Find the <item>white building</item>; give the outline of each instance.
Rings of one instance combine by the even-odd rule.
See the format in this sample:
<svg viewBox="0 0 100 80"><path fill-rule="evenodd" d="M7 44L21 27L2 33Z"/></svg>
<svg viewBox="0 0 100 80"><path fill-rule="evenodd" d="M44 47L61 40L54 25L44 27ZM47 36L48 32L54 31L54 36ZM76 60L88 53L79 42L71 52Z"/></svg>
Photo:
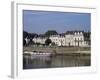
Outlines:
<svg viewBox="0 0 100 80"><path fill-rule="evenodd" d="M27 45L30 41L30 40L27 36L25 39Z"/></svg>
<svg viewBox="0 0 100 80"><path fill-rule="evenodd" d="M56 45L61 46L66 46L65 41L65 34L61 34L57 35L52 35L49 37L53 43L54 42Z"/></svg>
<svg viewBox="0 0 100 80"><path fill-rule="evenodd" d="M44 36L39 36L34 38L33 37L33 41L36 43L46 44L45 43L45 42L47 38Z"/></svg>
<svg viewBox="0 0 100 80"><path fill-rule="evenodd" d="M52 35L48 38L52 40L51 41L55 43L56 45L61 46L90 46L87 41L84 40L84 35L82 31L67 31L67 32L62 34ZM45 39L46 41L47 37L35 37L37 38L33 38L33 40L36 44L37 43L45 44Z"/></svg>

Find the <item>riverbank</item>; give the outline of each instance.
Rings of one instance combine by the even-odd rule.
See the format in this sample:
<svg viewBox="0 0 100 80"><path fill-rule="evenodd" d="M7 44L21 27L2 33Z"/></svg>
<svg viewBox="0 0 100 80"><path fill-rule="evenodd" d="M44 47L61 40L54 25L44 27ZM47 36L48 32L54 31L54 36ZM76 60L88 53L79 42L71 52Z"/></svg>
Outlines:
<svg viewBox="0 0 100 80"><path fill-rule="evenodd" d="M26 51L33 51L44 52L45 54L45 52L57 54L85 54L89 55L91 52L91 48L89 47L37 47L27 46L23 48L25 52Z"/></svg>
<svg viewBox="0 0 100 80"><path fill-rule="evenodd" d="M90 47L36 47L28 46L23 48L24 50L25 51L37 54L35 55L29 55L31 53L27 53L29 54L27 55L23 54L23 62L24 60L23 65L23 69L31 69L46 68L51 68L66 67L70 67L85 66L90 66L91 64L91 51ZM50 56L45 56L47 55L43 53L50 53Z"/></svg>

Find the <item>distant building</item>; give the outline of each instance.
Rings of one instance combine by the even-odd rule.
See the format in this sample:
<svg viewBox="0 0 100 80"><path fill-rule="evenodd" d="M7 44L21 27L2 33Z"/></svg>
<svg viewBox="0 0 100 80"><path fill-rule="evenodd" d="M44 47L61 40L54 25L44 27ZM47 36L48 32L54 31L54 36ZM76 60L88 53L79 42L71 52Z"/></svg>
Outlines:
<svg viewBox="0 0 100 80"><path fill-rule="evenodd" d="M90 46L89 42L90 44L90 40L85 40L84 32L82 31L68 31L65 33L55 35L51 35L49 38L49 40L50 38L52 42L59 46L82 46L80 47ZM45 44L45 40L48 38L45 36L41 35L40 36L34 37L33 40L36 44L37 43Z"/></svg>
<svg viewBox="0 0 100 80"><path fill-rule="evenodd" d="M45 42L47 38L47 37L43 35L38 35L40 36L35 36L33 39L34 42L37 43L45 44Z"/></svg>

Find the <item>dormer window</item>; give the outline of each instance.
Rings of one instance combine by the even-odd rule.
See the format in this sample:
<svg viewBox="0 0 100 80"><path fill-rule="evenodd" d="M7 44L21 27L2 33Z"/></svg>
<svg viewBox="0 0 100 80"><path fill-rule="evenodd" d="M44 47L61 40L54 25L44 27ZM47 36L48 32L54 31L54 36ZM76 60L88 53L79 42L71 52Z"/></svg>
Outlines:
<svg viewBox="0 0 100 80"><path fill-rule="evenodd" d="M74 34L76 35L78 33L75 32Z"/></svg>
<svg viewBox="0 0 100 80"><path fill-rule="evenodd" d="M78 36L80 33L81 32L78 32Z"/></svg>
<svg viewBox="0 0 100 80"><path fill-rule="evenodd" d="M79 33L82 35L82 32Z"/></svg>

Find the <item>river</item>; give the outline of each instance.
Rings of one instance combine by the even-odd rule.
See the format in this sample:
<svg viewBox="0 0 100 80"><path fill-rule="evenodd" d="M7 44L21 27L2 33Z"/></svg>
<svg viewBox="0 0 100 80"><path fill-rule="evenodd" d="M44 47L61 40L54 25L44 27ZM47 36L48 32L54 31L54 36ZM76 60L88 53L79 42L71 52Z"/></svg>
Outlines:
<svg viewBox="0 0 100 80"><path fill-rule="evenodd" d="M91 64L91 56L89 55L58 55L54 56L50 57L52 56L39 56L35 58L31 58L28 56L23 56L23 69L33 69L46 68L50 68L65 67L77 67L81 66L79 67L84 66L90 66Z"/></svg>

